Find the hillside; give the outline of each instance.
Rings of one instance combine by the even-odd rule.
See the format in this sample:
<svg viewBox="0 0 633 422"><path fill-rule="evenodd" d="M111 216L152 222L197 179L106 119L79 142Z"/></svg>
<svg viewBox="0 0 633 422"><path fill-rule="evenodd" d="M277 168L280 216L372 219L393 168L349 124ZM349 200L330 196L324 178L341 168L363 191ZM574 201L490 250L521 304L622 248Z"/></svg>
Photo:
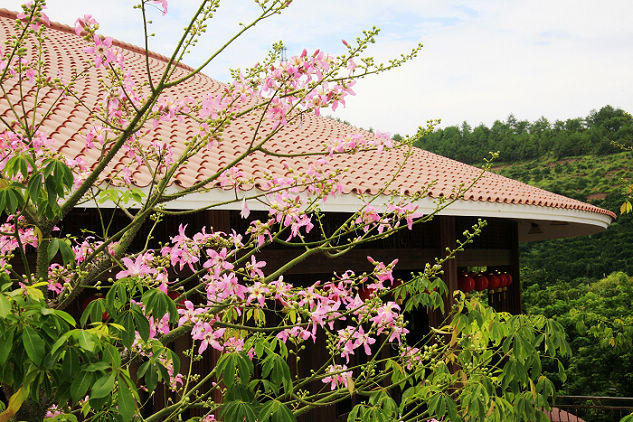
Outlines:
<svg viewBox="0 0 633 422"><path fill-rule="evenodd" d="M531 280L527 269L541 269L549 274L549 278L560 279L568 281L597 280L614 271L622 271L633 275L633 219L631 215L620 215L607 231L593 236L530 243L521 245L521 262L524 267L524 278L527 284L537 280ZM548 190L591 203L618 213L619 208L624 199L623 190L633 162L633 155L630 151L598 156L591 155L571 157L561 160L542 159L508 164L498 164L493 170L501 174Z"/></svg>
<svg viewBox="0 0 633 422"><path fill-rule="evenodd" d="M520 121L510 115L505 122L497 121L490 127L483 125L473 128L465 122L460 127L454 126L436 130L418 141L417 146L464 162L481 163L489 151L500 151L500 159L492 170L504 175L567 196L594 204L618 213L624 198L624 186L633 173L633 152L624 152L615 144L628 145L633 144L633 117L622 110L608 105L586 116L550 123L544 117L534 122ZM548 279L571 281L596 280L614 271L622 271L633 275L633 217L624 214L605 232L593 236L523 244L521 250L521 262L524 267L524 279L527 284L534 282L531 269L538 269L540 274Z"/></svg>

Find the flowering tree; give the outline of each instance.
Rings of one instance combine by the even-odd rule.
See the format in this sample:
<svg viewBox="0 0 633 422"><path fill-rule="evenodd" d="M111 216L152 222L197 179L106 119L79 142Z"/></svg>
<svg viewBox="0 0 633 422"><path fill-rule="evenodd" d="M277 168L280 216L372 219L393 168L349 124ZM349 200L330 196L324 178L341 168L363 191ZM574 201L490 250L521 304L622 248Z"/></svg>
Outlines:
<svg viewBox="0 0 633 422"><path fill-rule="evenodd" d="M542 412L553 393L551 382L540 373L542 355L553 358L568 349L559 325L547 320L496 313L478 300L456 293L453 308L447 309L445 322L418 341L407 341L408 314L441 308L446 290L441 278L443 259L431 264L407 281L395 283L393 273L397 260L388 264L368 258L374 270L360 274L351 270L312 284L293 282L283 274L316 252L337 256L358 245L381 239L430 219L451 201L438 201L436 211L423 216L414 203L423 195L394 196L379 209L376 197L362 197L364 203L337 228L324 227L321 203L339 194L342 169L335 165L336 156L401 148L404 161L411 153L411 144L362 133L328 141L322 150L282 154L269 146L284 128L301 122L302 116L344 104L356 79L397 67L418 53L419 48L384 65L362 56L378 31L368 31L337 58L318 51L280 62L281 45L276 46L266 60L240 73L217 95L177 97L178 88L201 71L178 65L187 50L193 47L219 4L204 0L188 25L170 59L157 71L146 53L146 74L131 73L124 55L112 40L97 33L98 23L91 15L76 19L75 32L91 44L84 51L85 70L71 75L49 75L42 51L49 24L40 0L24 6L0 54L1 105L0 209L6 221L0 228L0 382L6 399L0 421L16 418L35 420L167 420L284 421L351 398L348 420L475 420L544 419ZM150 240L169 211L165 205L191 194L231 190L245 220L251 216L248 204L257 201L266 211L263 218L252 219L242 232L205 228L194 234L184 225L161 245L152 248ZM42 97L74 98L89 110L89 120L80 136L95 162L67 156L55 149L45 126L55 107L37 110ZM211 174L180 190L169 189L176 173L199 154L218 147L229 125L255 114L246 149ZM267 177L265 189L255 194L243 187L253 183L239 168L251 156L302 156L312 160L306 170L288 168L285 175ZM64 233L58 228L76 207L87 202L99 210L101 232ZM302 377L298 371L300 349L324 337L329 357ZM267 271L259 252L274 243L300 252L276 269ZM197 128L176 147L159 136L163 127L185 119ZM76 88L89 72L99 73L101 98L92 105L83 102ZM289 0L255 0L262 13L238 34L288 7ZM206 373L195 373L192 365L210 350L215 350L215 365ZM152 181L144 191L133 187L132 173L141 166ZM138 6L145 20L150 4L167 13L167 1L143 1ZM79 314L72 309L88 292L98 292ZM484 227L481 222L460 241L458 251ZM126 220L121 230L108 230L114 215ZM114 205L118 214L98 208L104 201ZM223 202L212 202L204 210L227 205ZM9 92L20 92L18 101Z"/></svg>

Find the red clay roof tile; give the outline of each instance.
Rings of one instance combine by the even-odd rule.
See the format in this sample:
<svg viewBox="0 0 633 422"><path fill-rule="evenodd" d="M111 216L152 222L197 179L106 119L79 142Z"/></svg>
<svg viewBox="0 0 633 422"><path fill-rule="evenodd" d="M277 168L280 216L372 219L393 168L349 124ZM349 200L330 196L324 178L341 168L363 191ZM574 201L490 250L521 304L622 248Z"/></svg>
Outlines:
<svg viewBox="0 0 633 422"><path fill-rule="evenodd" d="M54 140L57 148L70 158L81 156L92 165L99 158L95 150L84 151L83 137L87 131L88 111L99 100L99 72L92 71L85 79L78 80L76 88L85 107L70 98L65 98L55 107L51 116L44 125ZM438 182L428 191L431 197L450 196L456 184L469 184L479 173L480 169L422 150L416 150L400 173L395 176L391 189L408 195L423 191L433 180ZM591 205L543 190L488 172L480 181L463 196L465 200L499 203L535 205L604 214L615 218L615 214ZM182 187L187 187L213 174L243 151L250 141L253 133L254 116L247 116L226 128L219 145L192 158L175 174L173 183ZM396 171L403 155L400 151L392 150L381 153L363 152L351 157L336 155L332 161L342 168L348 168L342 179L344 193L378 193ZM267 146L272 151L280 153L293 153L323 150L324 143L335 138L362 132L353 127L327 118L305 114L299 123L285 127ZM59 73L68 77L82 62L87 42L75 35L73 28L53 22L50 28L44 49L44 55L52 75ZM308 161L305 157L289 158L270 157L257 152L240 165L246 176L255 178L255 184L248 184L245 188L262 187L267 184L261 179L264 174L287 176L286 164L292 168L307 169ZM220 93L225 85L199 73L179 86L179 93L200 98L208 93ZM182 120L171 124L169 128L161 128L155 138L170 139L178 153L184 148L182 141L196 131L192 121ZM126 62L133 72L142 76L146 75L144 53L141 48L119 41L112 42L124 50ZM13 31L15 13L0 9L0 40L6 39ZM137 186L145 186L152 181L147 170L141 167L131 169L133 181ZM167 58L155 53L149 53L153 76L158 75ZM5 87L12 102L20 99L16 85ZM0 116L8 116L10 112L5 100L0 100ZM41 103L50 104L56 96L48 94L41 98ZM123 160L111 167L113 174L121 171ZM175 73L184 74L190 67L183 65ZM270 133L270 124L265 124L262 133ZM363 131L365 137L375 136Z"/></svg>

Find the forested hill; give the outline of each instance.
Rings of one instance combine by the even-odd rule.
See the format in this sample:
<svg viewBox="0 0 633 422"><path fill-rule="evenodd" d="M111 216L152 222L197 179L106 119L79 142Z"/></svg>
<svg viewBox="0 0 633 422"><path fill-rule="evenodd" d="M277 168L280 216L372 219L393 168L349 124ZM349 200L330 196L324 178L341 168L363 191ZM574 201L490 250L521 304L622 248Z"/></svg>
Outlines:
<svg viewBox="0 0 633 422"><path fill-rule="evenodd" d="M497 120L491 127L481 124L473 129L466 121L460 126L451 126L441 129L437 129L416 142L416 146L470 164L480 163L489 151L500 151L500 161L509 162L531 160L544 157L555 159L588 154L601 156L619 152L618 147L613 145L612 140L627 145L633 145L633 118L623 110L606 105L598 111L592 111L588 116L550 122L543 117L533 122L518 120L511 114L504 122Z"/></svg>
<svg viewBox="0 0 633 422"><path fill-rule="evenodd" d="M460 127L438 129L418 142L419 147L465 162L480 164L490 151L500 151L500 157L492 170L505 176L608 209L619 215L619 208L624 200L624 186L632 179L633 151L624 152L611 142L628 145L633 144L633 118L622 110L607 106L584 117L551 123L542 118L535 122L517 121L512 115L504 122L496 121L491 128L481 125L472 130L466 122ZM573 282L597 280L614 271L623 271L633 276L633 218L630 214L619 217L606 232L592 236L522 244L521 261L527 276L534 273L529 269L538 269L542 277Z"/></svg>
<svg viewBox="0 0 633 422"><path fill-rule="evenodd" d="M574 395L629 396L633 395L633 327L630 306L633 296L633 237L633 213L622 215L606 231L596 235L521 244L521 274L523 306L525 312L554 318L563 325L568 335L573 354L562 362L568 369L567 383L556 381L560 393ZM437 130L417 142L421 147L461 161L477 164L491 151L500 151L500 158L492 170L508 177L609 209L619 214L619 208L624 200L624 189L633 179L633 151L624 151L613 144L633 145L633 118L624 111L607 106L584 117L551 123L542 118L535 122L517 121L512 115L504 122L497 121L490 128L481 125L473 129L467 124ZM604 422L615 420L612 414L600 414L591 409L579 415L585 420ZM555 381L558 367L546 368Z"/></svg>

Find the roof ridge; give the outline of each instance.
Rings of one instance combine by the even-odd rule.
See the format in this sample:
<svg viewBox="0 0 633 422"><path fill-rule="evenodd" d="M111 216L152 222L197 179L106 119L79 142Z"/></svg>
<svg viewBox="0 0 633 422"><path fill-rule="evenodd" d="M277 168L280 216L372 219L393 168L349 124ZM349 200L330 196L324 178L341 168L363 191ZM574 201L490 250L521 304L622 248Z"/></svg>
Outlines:
<svg viewBox="0 0 633 422"><path fill-rule="evenodd" d="M168 63L170 59L166 56L151 50L147 50L139 46L112 38L113 45L127 50L131 52L143 54L143 55L147 54L149 57ZM47 28L71 34L77 36L74 27L62 23L51 21ZM0 17L3 17L13 19L17 19L17 12L9 10L5 8L0 8ZM194 68L181 62L176 65L190 71L196 70Z"/></svg>

